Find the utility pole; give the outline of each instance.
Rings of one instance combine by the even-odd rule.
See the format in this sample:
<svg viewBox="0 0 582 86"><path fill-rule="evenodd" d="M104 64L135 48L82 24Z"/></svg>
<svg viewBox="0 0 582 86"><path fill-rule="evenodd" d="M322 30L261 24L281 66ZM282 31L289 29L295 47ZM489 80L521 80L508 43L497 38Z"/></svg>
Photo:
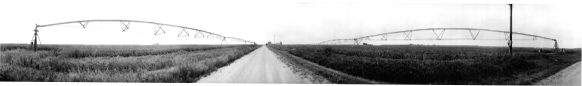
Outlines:
<svg viewBox="0 0 582 86"><path fill-rule="evenodd" d="M512 23L512 13L513 5L511 4L509 4L510 8L510 33L509 37L510 35L508 43L509 47L509 51L511 55L512 53L512 32L513 34L512 30L512 26L513 28Z"/></svg>
<svg viewBox="0 0 582 86"><path fill-rule="evenodd" d="M273 43L275 43L275 35L273 35Z"/></svg>
<svg viewBox="0 0 582 86"><path fill-rule="evenodd" d="M32 45L33 47L33 51L37 51L37 46L38 42L37 44L38 40L38 37L39 39L38 34L38 29L37 31L38 25L36 25L35 28L34 32L35 32L33 36L33 40L34 40Z"/></svg>

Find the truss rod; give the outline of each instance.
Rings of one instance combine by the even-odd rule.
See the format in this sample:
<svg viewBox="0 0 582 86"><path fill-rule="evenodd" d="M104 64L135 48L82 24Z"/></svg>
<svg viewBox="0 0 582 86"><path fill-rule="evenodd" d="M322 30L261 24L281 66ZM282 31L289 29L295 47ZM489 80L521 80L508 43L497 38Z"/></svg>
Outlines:
<svg viewBox="0 0 582 86"><path fill-rule="evenodd" d="M434 30L433 28L433 32L435 35L437 40L441 40L445 30L447 29L443 29L443 31L441 31L441 32L438 36L437 34Z"/></svg>
<svg viewBox="0 0 582 86"><path fill-rule="evenodd" d="M382 39L387 39L387 34L383 35L382 34Z"/></svg>
<svg viewBox="0 0 582 86"><path fill-rule="evenodd" d="M186 37L181 35L182 33L186 33L186 36L189 36L189 34L186 30L186 29L183 28L180 32L179 31L178 37Z"/></svg>
<svg viewBox="0 0 582 86"><path fill-rule="evenodd" d="M404 31L405 37L406 35L405 39L411 39L412 35L412 31L407 32L409 33L405 32Z"/></svg>
<svg viewBox="0 0 582 86"><path fill-rule="evenodd" d="M82 25L81 26L84 28L86 28L86 26L87 26L89 22L81 23L83 22L77 22Z"/></svg>
<svg viewBox="0 0 582 86"><path fill-rule="evenodd" d="M129 30L129 26L130 22L128 22L126 23L128 24L124 23L124 21L119 22L121 23L121 27L123 32L125 32L128 28Z"/></svg>
<svg viewBox="0 0 582 86"><path fill-rule="evenodd" d="M154 26L155 30L154 35L157 35L166 33L165 30L163 30L161 25L157 24ZM163 33L159 33L160 29Z"/></svg>
<svg viewBox="0 0 582 86"><path fill-rule="evenodd" d="M475 36L474 34L473 34L471 30L468 31L470 32L473 39L474 41L476 39L480 32L480 31L479 29Z"/></svg>

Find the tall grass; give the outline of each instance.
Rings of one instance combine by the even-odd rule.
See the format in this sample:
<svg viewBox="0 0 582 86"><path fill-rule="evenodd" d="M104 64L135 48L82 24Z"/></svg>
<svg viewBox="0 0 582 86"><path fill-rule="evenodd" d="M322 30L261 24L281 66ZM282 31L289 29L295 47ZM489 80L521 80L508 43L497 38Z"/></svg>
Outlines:
<svg viewBox="0 0 582 86"><path fill-rule="evenodd" d="M55 49L43 50L35 52L22 49L3 49L0 59L0 80L5 81L48 81L71 82L193 82L203 75L215 70L250 52L259 46L248 46L246 45L221 47L217 46L192 46L170 47L130 46L135 48L127 48L128 46L117 45L116 47L82 46L67 46L61 45ZM103 52L118 52L111 54L112 53L103 54ZM152 53L150 52L164 52L162 53ZM75 54L83 54L81 55L73 55Z"/></svg>

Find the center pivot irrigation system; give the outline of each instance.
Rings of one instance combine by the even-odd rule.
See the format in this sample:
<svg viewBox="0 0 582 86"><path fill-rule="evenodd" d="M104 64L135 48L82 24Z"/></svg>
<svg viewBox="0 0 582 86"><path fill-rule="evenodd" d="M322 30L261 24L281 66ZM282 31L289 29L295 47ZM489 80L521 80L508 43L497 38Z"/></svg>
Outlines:
<svg viewBox="0 0 582 86"><path fill-rule="evenodd" d="M555 51L559 50L558 43L556 39L535 35L527 34L523 33L513 32L512 27L512 10L513 6L512 4L508 4L510 7L510 22L510 30L508 31L491 30L487 29L464 28L434 28L420 29L410 30L391 32L378 34L349 39L337 39L329 40L319 43L320 45L329 44L339 44L343 42L353 41L355 45L359 45L362 40L371 40L368 38L372 37L381 36L383 37L379 40L388 40L387 37L388 34L393 34L404 33L405 37L404 40L415 40L417 39L412 39L412 32L416 31L431 30L432 30L435 36L435 39L428 39L431 40L442 40L445 30L468 30L471 34L472 39L452 39L455 40L477 40L477 37L480 31L485 31L503 33L505 34L505 40L508 40L509 53L512 53L512 48L513 34L515 34L533 37L534 38L530 40L537 40L537 38L540 38L553 41L555 42L554 47ZM434 31L436 30L441 30L443 31L439 33L441 34L436 34L438 33ZM478 33L474 33L475 29Z"/></svg>
<svg viewBox="0 0 582 86"><path fill-rule="evenodd" d="M229 43L226 41L242 42L246 44L256 44L255 42L242 39L233 37L228 37L224 36L214 33L198 29L187 27L175 25L159 23L155 22L144 21L130 20L82 20L78 21L73 21L57 23L43 25L39 25L37 24L35 28L33 38L31 42L31 46L35 52L37 49L37 45L39 44L40 40L38 34L39 31L38 28L45 27L60 25L67 24L73 24L77 23L81 25L84 29L88 26L89 22L119 22L121 26L121 30L124 32L130 28L130 23L134 22L137 23L143 23L156 25L154 26L155 32L154 30L154 35L158 35L166 33L164 29L161 27L165 26L181 28L179 31L178 37L187 37L191 34L187 31L195 31L195 34L193 34L194 39L195 38L216 38L222 41L221 44L225 43L225 44ZM182 35L186 33L186 36Z"/></svg>
<svg viewBox="0 0 582 86"><path fill-rule="evenodd" d="M485 29L465 28L428 28L424 29L420 29L410 30L391 32L378 34L349 39L336 39L325 41L318 44L339 44L347 42L352 42L353 40L353 44L358 45L364 40L372 40L369 38L373 37L377 37L381 36L382 37L378 40L481 40L476 37L478 37L480 32L483 31L493 32L504 33L505 35L505 39L503 40L508 40L508 46L510 46L511 42L509 41L510 37L509 36L510 32L506 31L493 30ZM443 39L443 36L446 30L466 30L471 34L471 38L463 39ZM426 30L430 31L431 29L434 34L435 38L433 39L412 39L412 32L419 31L428 31ZM548 40L555 41L554 48L558 49L558 43L556 39L535 35L516 32L511 32L514 34L522 35L532 37L532 39L519 39L522 40L537 40L538 38ZM400 34L403 33L405 38L403 39L388 39L388 35L391 34ZM440 31L442 32L437 32ZM517 39L512 39L515 40Z"/></svg>

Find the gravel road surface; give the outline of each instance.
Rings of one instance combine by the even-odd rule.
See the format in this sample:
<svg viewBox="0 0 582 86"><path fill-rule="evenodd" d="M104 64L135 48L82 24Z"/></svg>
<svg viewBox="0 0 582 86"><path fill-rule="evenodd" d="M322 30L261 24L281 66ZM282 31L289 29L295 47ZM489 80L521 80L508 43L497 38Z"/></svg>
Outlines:
<svg viewBox="0 0 582 86"><path fill-rule="evenodd" d="M306 84L311 83L310 80L302 78L299 74L293 72L292 69L280 60L278 59L276 54L270 50L265 46L264 46L246 55L235 61L227 66L221 68L207 76L204 77L197 81L199 83L299 83Z"/></svg>

